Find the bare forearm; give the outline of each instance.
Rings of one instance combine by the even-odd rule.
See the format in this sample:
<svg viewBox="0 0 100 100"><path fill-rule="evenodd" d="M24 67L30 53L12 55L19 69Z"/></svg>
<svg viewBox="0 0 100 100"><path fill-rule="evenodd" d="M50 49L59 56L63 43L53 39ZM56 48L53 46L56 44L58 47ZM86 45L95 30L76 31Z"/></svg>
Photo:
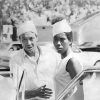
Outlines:
<svg viewBox="0 0 100 100"><path fill-rule="evenodd" d="M25 99L35 98L36 96L36 92L33 90L25 90ZM22 92L19 93L19 98L23 97L22 96Z"/></svg>
<svg viewBox="0 0 100 100"><path fill-rule="evenodd" d="M33 98L36 97L36 94L35 90L29 90L31 91L27 90L25 92L25 99Z"/></svg>
<svg viewBox="0 0 100 100"><path fill-rule="evenodd" d="M41 86L40 88L33 90L35 89L31 90L26 90L25 93L25 99L36 98L34 97L45 98L46 99L51 97L52 93L52 90L48 88L47 89L45 84L44 86ZM19 93L19 97L21 98L22 94L23 93Z"/></svg>

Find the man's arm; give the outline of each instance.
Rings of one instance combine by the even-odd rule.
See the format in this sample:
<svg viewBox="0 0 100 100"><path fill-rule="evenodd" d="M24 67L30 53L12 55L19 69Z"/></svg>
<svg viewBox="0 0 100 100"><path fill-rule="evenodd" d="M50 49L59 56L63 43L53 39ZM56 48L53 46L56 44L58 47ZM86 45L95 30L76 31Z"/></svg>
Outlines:
<svg viewBox="0 0 100 100"><path fill-rule="evenodd" d="M25 99L35 98L36 97L43 98L47 99L51 97L52 93L52 90L48 88L46 88L46 85L43 86L37 89L33 90L26 90L25 93ZM22 95L20 91L19 96L20 99Z"/></svg>
<svg viewBox="0 0 100 100"><path fill-rule="evenodd" d="M78 62L79 61L74 58L71 58L68 62L66 66L66 71L68 71L72 79L79 73L82 71L82 67L80 63Z"/></svg>
<svg viewBox="0 0 100 100"><path fill-rule="evenodd" d="M25 97L26 99L38 97L43 98L50 98L52 94L52 90L46 87L46 85L42 86L34 90L35 89L30 90L26 90L25 93ZM22 68L17 64L15 59L13 57L10 61L10 70L13 74L13 77L14 87L18 88L17 87L17 86L20 80L21 74L23 72L23 68ZM19 97L21 97L21 93L22 94L20 90Z"/></svg>

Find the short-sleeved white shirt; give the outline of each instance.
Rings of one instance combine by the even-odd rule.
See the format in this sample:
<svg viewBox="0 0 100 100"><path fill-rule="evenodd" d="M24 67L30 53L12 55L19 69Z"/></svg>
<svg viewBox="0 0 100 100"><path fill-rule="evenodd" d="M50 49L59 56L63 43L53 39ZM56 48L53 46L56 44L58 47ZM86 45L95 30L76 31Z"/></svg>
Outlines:
<svg viewBox="0 0 100 100"><path fill-rule="evenodd" d="M41 50L39 60L37 65L36 61L29 59L25 53L24 50L20 50L14 57L13 56L10 62L11 71L12 71L14 75L13 74L14 83L15 81L15 86L17 86L17 80L19 83L20 79L21 75L22 75L22 71L24 70L26 71L25 84L25 89L28 90L35 89L41 86L46 85L46 87L52 89L53 92L52 97L49 97L51 98L47 100L55 100L54 82L54 78L55 72L57 65L56 52L55 54L52 50L51 51L49 47L48 49L45 47L41 47L40 50ZM46 100L44 99L39 99L41 98L37 99L38 100ZM35 98L31 99L34 100L34 99Z"/></svg>
<svg viewBox="0 0 100 100"><path fill-rule="evenodd" d="M66 71L66 66L68 62L71 58L75 58L74 53L72 51L67 55L69 56L67 56L63 59L60 61L58 69L56 72L55 79L55 93L56 99L59 97L62 92L66 87L68 83L72 80L70 75L69 72ZM70 93L69 96L71 96L76 92L77 88L76 87L74 88L70 91L68 92ZM64 100L68 98L64 98L63 100Z"/></svg>

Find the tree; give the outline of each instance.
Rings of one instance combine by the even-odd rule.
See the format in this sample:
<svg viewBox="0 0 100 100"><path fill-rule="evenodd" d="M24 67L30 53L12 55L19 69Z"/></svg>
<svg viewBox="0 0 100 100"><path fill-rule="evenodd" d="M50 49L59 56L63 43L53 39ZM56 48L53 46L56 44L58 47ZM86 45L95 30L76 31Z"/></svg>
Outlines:
<svg viewBox="0 0 100 100"><path fill-rule="evenodd" d="M44 11L47 10L56 11L58 12L66 15L66 11L67 12L69 11L67 10L68 8L70 12L70 10L73 5L74 4L79 7L81 6L85 6L87 3L90 4L92 3L93 5L93 3L98 4L97 2L100 0L0 0L0 23L1 21L0 25L2 24L2 20L1 22L2 19L4 24L4 22L11 23L10 19L11 19L16 23L19 21L17 20L21 20L25 19L25 17L31 18L27 15L29 14L30 15L34 14L33 13L38 15L41 16L41 14L44 14Z"/></svg>

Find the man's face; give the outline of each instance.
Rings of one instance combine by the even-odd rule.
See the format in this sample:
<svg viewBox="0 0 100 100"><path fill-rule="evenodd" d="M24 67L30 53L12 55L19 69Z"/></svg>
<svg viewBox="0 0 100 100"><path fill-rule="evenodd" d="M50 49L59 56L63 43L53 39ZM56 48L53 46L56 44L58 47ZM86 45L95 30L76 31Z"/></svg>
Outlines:
<svg viewBox="0 0 100 100"><path fill-rule="evenodd" d="M55 35L53 41L54 45L58 52L58 53L62 54L66 52L68 50L69 42L67 38L65 33L59 33L61 34L57 34L56 37Z"/></svg>
<svg viewBox="0 0 100 100"><path fill-rule="evenodd" d="M35 51L37 47L37 39L38 41L36 34L31 32L26 32L26 33L21 35L20 38L20 40L23 46L24 50L30 54L35 52Z"/></svg>

